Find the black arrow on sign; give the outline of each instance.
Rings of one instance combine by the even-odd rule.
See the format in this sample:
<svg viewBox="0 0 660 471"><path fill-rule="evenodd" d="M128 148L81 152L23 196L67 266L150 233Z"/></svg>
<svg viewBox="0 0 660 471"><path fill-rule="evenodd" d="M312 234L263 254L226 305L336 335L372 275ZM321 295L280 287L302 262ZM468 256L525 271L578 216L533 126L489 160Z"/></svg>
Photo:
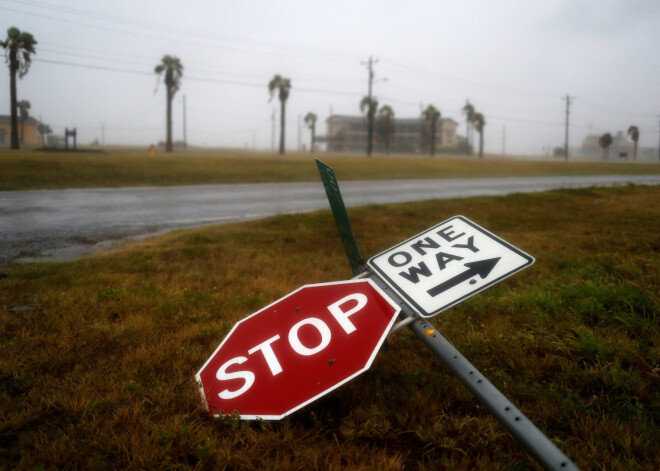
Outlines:
<svg viewBox="0 0 660 471"><path fill-rule="evenodd" d="M478 275L483 279L487 277L495 266L499 261L502 258L500 257L480 261L465 263L467 270L444 282L428 290L427 293L433 297L434 297L475 276Z"/></svg>

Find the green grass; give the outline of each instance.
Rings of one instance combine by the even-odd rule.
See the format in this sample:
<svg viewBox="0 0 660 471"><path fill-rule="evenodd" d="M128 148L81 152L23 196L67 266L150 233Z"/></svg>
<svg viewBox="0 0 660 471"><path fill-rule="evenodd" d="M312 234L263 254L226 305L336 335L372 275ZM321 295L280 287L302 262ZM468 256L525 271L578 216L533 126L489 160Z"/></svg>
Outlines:
<svg viewBox="0 0 660 471"><path fill-rule="evenodd" d="M0 468L155 469L540 469L529 456L407 329L394 333L368 372L280 422L241 422L234 418L214 419L205 411L193 377L235 322L304 284L350 278L350 269L329 210L260 221L183 231L133 244L122 250L68 263L15 264L1 270L8 276L0 281ZM564 190L545 193L351 208L351 217L363 255L371 256L455 214L463 214L538 258L535 265L431 320L437 328L583 470L660 469L660 345L660 204L660 187L629 186L607 189Z"/></svg>
<svg viewBox="0 0 660 471"><path fill-rule="evenodd" d="M0 190L56 189L71 188L145 186L255 182L318 181L318 173L312 159L317 156L335 168L338 174L352 180L373 179L480 177L559 175L660 174L660 165L653 163L623 163L501 160L490 158L482 160L460 156L387 156L377 155L371 158L360 155L328 154L307 154L295 153L284 157L276 154L235 151L189 150L166 154L162 151L152 158L146 149L111 149L104 153L45 152L29 149L14 151L0 150Z"/></svg>

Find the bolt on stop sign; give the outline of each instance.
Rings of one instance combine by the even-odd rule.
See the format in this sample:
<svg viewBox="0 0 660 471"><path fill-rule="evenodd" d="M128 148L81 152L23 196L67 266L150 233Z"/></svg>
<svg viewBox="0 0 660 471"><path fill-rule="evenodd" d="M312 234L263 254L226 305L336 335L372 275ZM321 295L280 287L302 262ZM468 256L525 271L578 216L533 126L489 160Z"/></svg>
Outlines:
<svg viewBox="0 0 660 471"><path fill-rule="evenodd" d="M466 218L462 216L455 216L371 258L368 263L375 273L412 305L422 317L430 317L454 305L534 263L534 258Z"/></svg>
<svg viewBox="0 0 660 471"><path fill-rule="evenodd" d="M209 411L215 415L230 414L237 411L243 419L280 419L336 388L369 368L400 310L371 280L353 280L342 282L306 285L237 323L197 374L196 378Z"/></svg>

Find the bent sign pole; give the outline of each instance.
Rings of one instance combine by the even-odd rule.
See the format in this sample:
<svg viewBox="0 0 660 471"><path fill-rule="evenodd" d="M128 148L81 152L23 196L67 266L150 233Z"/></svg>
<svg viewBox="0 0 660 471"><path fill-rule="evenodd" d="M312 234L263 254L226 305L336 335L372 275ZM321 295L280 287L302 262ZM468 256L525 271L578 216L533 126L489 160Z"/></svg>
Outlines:
<svg viewBox="0 0 660 471"><path fill-rule="evenodd" d="M547 470L579 470L575 464L516 407L473 365L423 317L430 317L452 306L532 264L535 259L461 216L456 216L368 260L370 271L357 276L368 277L382 289L401 309L402 321L398 325L407 325L454 375L459 379L520 444ZM337 194L341 197L337 185Z"/></svg>
<svg viewBox="0 0 660 471"><path fill-rule="evenodd" d="M562 471L579 471L578 467L546 436L500 391L444 337L427 320L416 315L404 301L376 276L369 278L382 287L387 294L398 304L403 306L401 316L412 331L468 389L505 428L545 470Z"/></svg>
<svg viewBox="0 0 660 471"><path fill-rule="evenodd" d="M551 441L490 382L446 339L441 335L429 324L427 320L417 318L409 327L468 389L526 450L547 470L578 470L577 466L562 452Z"/></svg>
<svg viewBox="0 0 660 471"><path fill-rule="evenodd" d="M343 199L340 192L333 168L316 158L317 165L336 224L343 244L350 264L355 275L364 270L365 259L361 256L350 222Z"/></svg>

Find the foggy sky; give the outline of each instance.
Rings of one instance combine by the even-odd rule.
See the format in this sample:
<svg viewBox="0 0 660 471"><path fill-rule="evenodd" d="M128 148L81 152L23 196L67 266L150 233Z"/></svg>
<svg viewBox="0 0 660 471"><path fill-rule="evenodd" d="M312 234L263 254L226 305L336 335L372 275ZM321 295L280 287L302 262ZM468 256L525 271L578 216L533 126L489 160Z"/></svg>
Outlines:
<svg viewBox="0 0 660 471"><path fill-rule="evenodd" d="M148 145L165 139L165 89L152 71L164 54L177 55L185 67L182 87L174 100L174 140L182 139L182 95L186 95L188 143L196 145L271 148L271 114L276 111L279 123L279 103L276 96L269 104L267 83L277 72L293 81L287 108L287 150L298 148L298 118L311 111L318 115L317 134L325 134L325 120L330 113L359 115L359 101L367 92L367 68L361 63L374 56L374 94L381 104L390 104L399 118L419 117L421 106L434 105L446 116L459 122L459 134L465 134L465 121L461 110L467 98L486 117L485 152L502 152L505 127L507 154L541 154L545 146L564 146L565 95L573 97L570 118L570 147L578 147L586 134L616 133L636 124L641 130L640 147L658 147L660 103L660 47L658 43L660 1L588 0L422 1L228 1L110 0L86 1L64 0L0 0L0 36L12 25L33 34L39 43L29 74L18 83L18 98L31 101L31 115L49 123L57 135L66 127L78 127L80 144L102 139L103 124L106 144ZM9 114L9 79L7 66L0 75L0 114ZM309 145L309 131L303 128L302 143Z"/></svg>

